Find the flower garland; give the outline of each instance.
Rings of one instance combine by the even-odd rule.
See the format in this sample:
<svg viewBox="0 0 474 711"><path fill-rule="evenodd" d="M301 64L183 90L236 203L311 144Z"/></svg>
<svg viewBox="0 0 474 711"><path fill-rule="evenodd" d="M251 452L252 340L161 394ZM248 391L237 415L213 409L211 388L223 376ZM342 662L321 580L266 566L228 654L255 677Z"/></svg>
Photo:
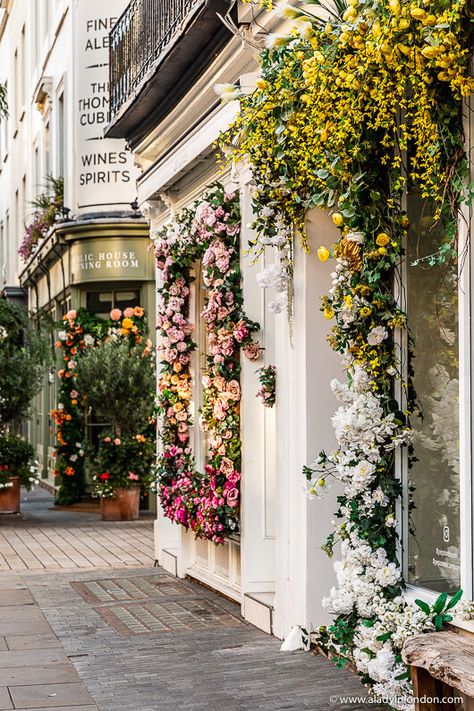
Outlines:
<svg viewBox="0 0 474 711"><path fill-rule="evenodd" d="M163 416L159 431L164 446L157 467L160 500L166 516L192 530L196 536L222 544L225 536L237 532L239 525L239 488L241 461L240 418L240 349L251 361L260 358L260 348L251 336L260 326L246 318L244 311L239 258L240 211L238 194L226 192L221 184L214 184L190 210L185 210L155 236L155 253L162 280L158 325L160 331L161 373L159 385L159 413ZM189 438L193 420L191 404L192 391L191 356L197 345L192 338L194 327L189 318L191 271L193 264L200 258L203 270L203 281L207 293L201 317L206 324L208 350L205 370L202 378L203 396L200 425L207 438L208 450L204 472L197 471Z"/></svg>
<svg viewBox="0 0 474 711"><path fill-rule="evenodd" d="M305 212L312 207L327 208L342 235L330 251L322 246L318 251L319 260L335 259L331 290L322 305L324 316L335 321L329 344L341 354L348 382L333 381L332 388L341 405L332 419L339 447L329 455L323 452L306 472L313 495L322 493L333 476L344 484L344 493L338 497L337 525L324 547L331 556L336 541L341 541L341 560L335 563L338 583L324 604L336 615L333 624L321 631L321 643L343 664L350 659L365 683L397 709L411 709L409 676L400 654L407 636L439 625L442 615L456 603L443 595L432 608L421 601L411 606L402 596L402 580L397 558L396 506L403 491L394 473L395 450L410 445L411 431L408 419L416 404L411 382L402 383L408 398L406 409L393 399L394 381L404 377L394 344L394 332L407 329L407 318L393 296L392 279L403 253L409 223L401 203L407 189L419 193L445 230L437 252L427 258L428 265L457 259L457 214L461 203L470 199L465 183L467 165L462 132L462 98L472 92L473 80L469 77L470 31L466 0L431 2L428 9L406 0L349 0L348 5L329 12L329 20L320 18L297 6L280 3L280 13L294 22L285 36L272 36L261 56L261 75L254 93L241 99L241 114L222 140L225 145L234 145L233 158L249 159L255 180L254 204L257 252L269 244L289 253L292 229L299 231L305 248Z"/></svg>
<svg viewBox="0 0 474 711"><path fill-rule="evenodd" d="M50 412L56 425L56 439L54 476L59 478L61 483L56 498L57 503L68 505L81 499L85 484L84 459L85 454L84 433L84 414L79 403L80 395L75 386L75 372L77 360L86 349L107 338L131 337L139 343L143 338L147 328L142 307L130 308L124 310L123 319L121 309L113 309L110 315L110 320L103 320L83 309L75 310L71 309L63 318L64 328L58 331L58 339L55 344L57 349L62 352L63 368L58 369L58 376L61 382L58 395L58 406Z"/></svg>
<svg viewBox="0 0 474 711"><path fill-rule="evenodd" d="M276 399L276 367L272 365L261 368L257 371L259 375L260 390L258 391L256 396L261 399L262 402L265 407L271 408L275 405Z"/></svg>

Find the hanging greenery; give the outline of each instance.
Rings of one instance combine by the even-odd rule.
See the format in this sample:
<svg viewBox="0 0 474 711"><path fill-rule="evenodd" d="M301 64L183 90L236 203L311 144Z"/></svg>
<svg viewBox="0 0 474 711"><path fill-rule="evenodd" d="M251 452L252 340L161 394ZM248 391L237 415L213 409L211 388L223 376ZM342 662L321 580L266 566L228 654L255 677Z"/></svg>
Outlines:
<svg viewBox="0 0 474 711"><path fill-rule="evenodd" d="M415 406L413 389L403 373L394 343L407 328L407 318L393 294L393 278L401 260L409 223L402 201L409 191L425 200L425 208L443 228L437 251L426 258L428 265L457 260L459 209L471 199L466 180L468 169L462 126L463 97L468 96L474 85L469 72L471 30L466 0L417 3L397 0L338 0L317 16L299 6L279 4L280 14L292 21L285 36L270 36L261 57L261 74L254 93L241 98L241 114L221 140L225 149L232 145L232 158L250 161L255 181L254 202L257 253L270 244L289 255L295 229L306 249L305 222L307 210L316 206L328 210L341 235L331 249L319 247L319 260L335 259L331 288L322 305L324 316L334 322L329 344L340 354L347 374L346 382L333 381L332 388L341 405L332 419L339 447L331 454L321 453L306 473L312 494L322 494L333 477L343 483L344 491L338 498L337 523L324 548L332 556L335 543L341 542L341 560L335 563L338 583L325 603L334 614L334 623L321 631L320 642L342 664L351 661L366 684L397 709L411 709L409 676L401 658L401 648L408 635L440 625L460 595L450 602L444 594L432 609L424 603L408 604L402 594L403 583L397 556L398 537L395 513L402 491L394 472L395 451L411 443L409 417ZM394 400L394 385L399 380L407 402ZM264 285L272 286L271 274Z"/></svg>
<svg viewBox="0 0 474 711"><path fill-rule="evenodd" d="M64 205L64 178L60 177L56 178L50 175L46 176L46 191L38 196L31 203L34 209L31 220L25 227L25 232L18 252L24 262L28 261L37 249L41 241L48 235L49 231L61 216Z"/></svg>
<svg viewBox="0 0 474 711"><path fill-rule="evenodd" d="M243 309L239 248L240 214L238 193L227 193L221 184L215 184L189 209L183 211L154 236L156 258L162 281L158 323L160 331L161 373L159 385L159 412L162 417L159 431L163 444L157 467L160 500L166 516L192 530L196 536L221 544L226 536L239 530L239 483L241 475L240 406L240 350L251 360L260 358L260 348L251 338L260 326L247 318ZM191 357L197 346L192 337L194 329L190 314L192 270L199 260L202 266L202 280L207 293L201 316L206 325L206 348L200 423L207 440L206 463L203 471L197 470L190 441L191 429L193 423Z"/></svg>

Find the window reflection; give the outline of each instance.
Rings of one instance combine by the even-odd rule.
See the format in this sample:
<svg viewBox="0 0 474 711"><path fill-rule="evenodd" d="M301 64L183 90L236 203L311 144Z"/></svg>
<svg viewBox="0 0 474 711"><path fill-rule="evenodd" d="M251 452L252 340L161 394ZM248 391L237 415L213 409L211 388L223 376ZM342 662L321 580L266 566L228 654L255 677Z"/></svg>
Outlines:
<svg viewBox="0 0 474 711"><path fill-rule="evenodd" d="M413 195L408 199L408 213L410 224L407 253L407 296L410 327L414 341L410 362L413 372L414 387L421 407L422 418L413 417L415 460L409 472L409 482L411 489L411 531L408 542L408 582L436 591L452 592L460 586L460 502L459 473L459 364L457 264L410 266L417 259L435 253L441 241L441 229L426 212L426 202Z"/></svg>

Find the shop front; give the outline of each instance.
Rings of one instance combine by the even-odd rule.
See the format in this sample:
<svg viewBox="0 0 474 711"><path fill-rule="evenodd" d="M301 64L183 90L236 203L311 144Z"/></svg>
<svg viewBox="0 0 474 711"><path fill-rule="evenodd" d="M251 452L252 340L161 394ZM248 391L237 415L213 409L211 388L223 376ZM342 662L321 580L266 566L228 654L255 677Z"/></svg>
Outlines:
<svg viewBox="0 0 474 711"><path fill-rule="evenodd" d="M91 314L101 318L107 318L111 310L139 306L144 309L148 320L150 336L154 335L155 288L153 259L148 251L148 225L141 219L126 217L120 219L81 220L59 224L21 274L21 284L27 290L30 309L47 315L50 323L51 341L56 341L57 325L69 310L84 308ZM60 363L54 363L46 375L43 389L36 399L30 424L30 435L37 452L43 479L48 485L54 486L54 473L55 466L54 451L55 441L54 422L49 412L57 406L58 380L56 370L60 368ZM93 423L88 423L88 438L92 437Z"/></svg>

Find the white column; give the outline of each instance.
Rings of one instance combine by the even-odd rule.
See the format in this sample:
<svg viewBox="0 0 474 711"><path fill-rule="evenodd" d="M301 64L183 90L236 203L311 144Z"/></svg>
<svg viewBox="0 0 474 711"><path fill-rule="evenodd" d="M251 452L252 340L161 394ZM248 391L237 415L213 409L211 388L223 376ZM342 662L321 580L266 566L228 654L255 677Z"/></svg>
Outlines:
<svg viewBox="0 0 474 711"><path fill-rule="evenodd" d="M242 371L241 376L242 398L241 417L242 458L241 557L242 593L273 592L275 588L275 479L276 473L275 450L275 410L264 407L260 399L256 397L259 387L257 369L265 365L274 364L274 317L265 306L265 291L258 286L256 274L264 268L263 258L254 263L253 256L244 256L249 240L253 236L248 226L253 218L248 183L242 186L241 201L242 217L241 264L243 275L244 305L246 316L260 324L260 332L255 336L265 348L261 360L250 362L243 354L241 359Z"/></svg>
<svg viewBox="0 0 474 711"><path fill-rule="evenodd" d="M278 637L285 637L293 625L299 625L310 631L330 618L320 605L334 581L332 563L320 549L332 527L331 522L336 507L336 490L329 492L323 500L311 501L305 491L305 482L302 472L303 466L312 462L321 449L332 450L336 444L330 419L337 406L329 385L332 378L341 376L339 356L332 351L326 340L330 326L319 311L320 297L328 291L333 263L320 264L315 250L322 244L328 246L338 238L338 233L327 215L321 211L313 211L308 222L308 238L312 252L308 256L295 244L295 287L293 347L289 345L288 328L284 314L278 318L276 347L278 390L277 431L277 518L276 559L277 563L274 632Z"/></svg>

